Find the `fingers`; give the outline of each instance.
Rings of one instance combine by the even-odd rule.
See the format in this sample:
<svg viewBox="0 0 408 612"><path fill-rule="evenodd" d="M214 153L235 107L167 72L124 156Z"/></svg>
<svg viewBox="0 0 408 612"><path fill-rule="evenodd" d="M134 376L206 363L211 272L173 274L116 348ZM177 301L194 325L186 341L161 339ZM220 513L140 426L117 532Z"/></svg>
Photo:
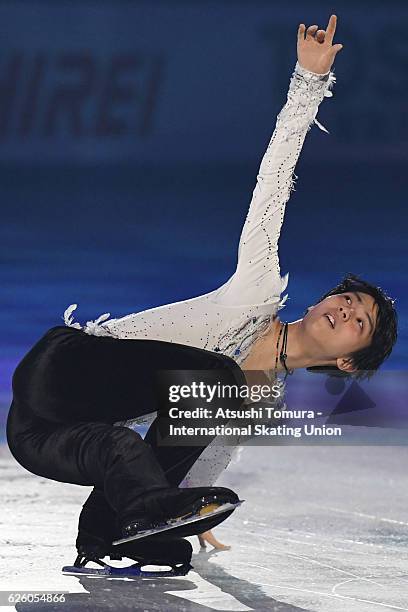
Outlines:
<svg viewBox="0 0 408 612"><path fill-rule="evenodd" d="M309 26L306 32L306 40L309 40L313 38L315 34L318 29L318 25L311 25L313 26Z"/></svg>
<svg viewBox="0 0 408 612"><path fill-rule="evenodd" d="M318 30L315 37L316 39L319 43L323 43L325 41L325 37L326 33L325 30Z"/></svg>
<svg viewBox="0 0 408 612"><path fill-rule="evenodd" d="M335 57L339 51L343 48L343 45L341 44L335 44L337 45L333 45L330 50L332 57L335 58Z"/></svg>
<svg viewBox="0 0 408 612"><path fill-rule="evenodd" d="M330 43L331 44L333 40L336 29L337 21L337 16L335 15L331 15L326 30L326 41Z"/></svg>
<svg viewBox="0 0 408 612"><path fill-rule="evenodd" d="M314 35L319 26L315 25L311 25L307 30L306 35L306 39L311 39ZM303 23L299 25L298 32L298 40L304 40L304 34L305 36L306 27Z"/></svg>
<svg viewBox="0 0 408 612"><path fill-rule="evenodd" d="M334 38L335 33L337 24L337 16L333 14L330 18L327 26L326 30L318 30L318 26L315 24L306 28L305 24L301 23L298 29L298 39L303 41L306 30L306 40L309 40L314 37L320 42L326 41L331 44Z"/></svg>

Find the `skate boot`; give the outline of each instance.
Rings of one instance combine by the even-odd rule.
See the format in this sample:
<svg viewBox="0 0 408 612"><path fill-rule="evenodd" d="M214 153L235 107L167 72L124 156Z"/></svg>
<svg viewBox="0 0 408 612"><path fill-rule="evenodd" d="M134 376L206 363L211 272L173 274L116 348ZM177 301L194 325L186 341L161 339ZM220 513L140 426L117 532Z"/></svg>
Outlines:
<svg viewBox="0 0 408 612"><path fill-rule="evenodd" d="M131 520L122 517L121 524L122 538L113 542L115 546L128 541L148 537L154 537L158 534L171 529L174 536L184 537L207 531L226 519L241 502L238 497L232 490L222 487L181 488L169 488L152 491L140 496L133 508L133 516Z"/></svg>
<svg viewBox="0 0 408 612"><path fill-rule="evenodd" d="M101 548L99 552L95 546L83 544L78 547L78 555L73 566L65 566L62 570L65 575L92 576L137 577L162 577L186 575L192 567L190 563L192 555L192 545L186 540L169 536L163 536L154 540L129 542L112 548L108 551L111 561L121 561L124 557L134 561L134 564L123 567L116 567L103 561L103 557L108 555L99 556ZM159 566L158 570L148 570L143 568L150 565ZM90 562L100 567L91 567Z"/></svg>

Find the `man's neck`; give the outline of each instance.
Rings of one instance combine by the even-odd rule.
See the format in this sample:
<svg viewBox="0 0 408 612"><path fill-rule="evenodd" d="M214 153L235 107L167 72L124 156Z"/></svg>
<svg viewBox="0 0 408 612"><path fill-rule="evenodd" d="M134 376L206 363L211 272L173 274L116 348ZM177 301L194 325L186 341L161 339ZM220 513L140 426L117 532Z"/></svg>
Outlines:
<svg viewBox="0 0 408 612"><path fill-rule="evenodd" d="M259 337L253 345L247 357L241 365L241 369L246 370L277 370L278 372L285 371L285 367L280 360L280 354L282 350L283 342L283 328L284 324L276 317L271 327L265 335ZM308 367L327 363L327 359L319 361L319 357L313 353L313 349L305 336L301 318L288 324L286 355L287 353L286 364L288 370ZM279 340L279 345L277 350L277 344Z"/></svg>

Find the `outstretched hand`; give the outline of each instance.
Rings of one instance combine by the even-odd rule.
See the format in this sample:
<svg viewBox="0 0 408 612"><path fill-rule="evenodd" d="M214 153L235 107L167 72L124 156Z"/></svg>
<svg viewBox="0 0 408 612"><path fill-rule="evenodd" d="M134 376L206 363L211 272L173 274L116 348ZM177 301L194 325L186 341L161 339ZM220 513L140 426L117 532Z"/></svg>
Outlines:
<svg viewBox="0 0 408 612"><path fill-rule="evenodd" d="M327 73L330 69L338 52L343 48L343 44L332 44L337 24L337 19L336 15L331 15L326 30L319 30L317 25L308 26L307 31L305 24L300 24L298 30L297 50L298 62L305 69L315 73L322 74Z"/></svg>

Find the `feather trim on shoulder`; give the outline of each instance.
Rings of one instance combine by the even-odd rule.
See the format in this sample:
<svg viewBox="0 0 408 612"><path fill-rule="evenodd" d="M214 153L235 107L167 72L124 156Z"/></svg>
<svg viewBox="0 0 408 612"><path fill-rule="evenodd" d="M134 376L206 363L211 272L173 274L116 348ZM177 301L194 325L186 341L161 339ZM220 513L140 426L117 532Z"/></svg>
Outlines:
<svg viewBox="0 0 408 612"><path fill-rule="evenodd" d="M66 326L71 327L78 329L82 329L82 326L78 323L73 323L73 316L71 316L71 315L78 305L76 304L71 304L65 311L63 317L62 317Z"/></svg>

